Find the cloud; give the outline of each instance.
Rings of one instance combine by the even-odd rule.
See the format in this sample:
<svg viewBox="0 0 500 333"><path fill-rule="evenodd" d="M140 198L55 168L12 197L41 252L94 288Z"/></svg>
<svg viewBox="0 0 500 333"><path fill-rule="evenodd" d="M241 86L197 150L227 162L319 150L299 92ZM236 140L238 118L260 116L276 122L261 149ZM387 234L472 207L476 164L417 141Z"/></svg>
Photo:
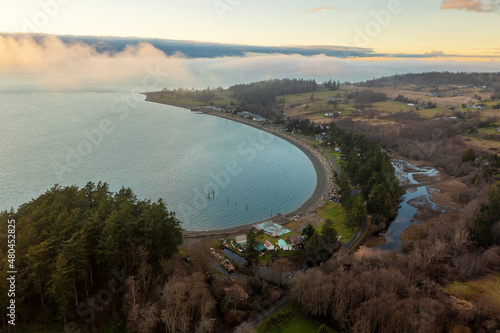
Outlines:
<svg viewBox="0 0 500 333"><path fill-rule="evenodd" d="M307 13L317 13L322 11L326 11L336 8L334 7L319 7L309 10L304 11Z"/></svg>
<svg viewBox="0 0 500 333"><path fill-rule="evenodd" d="M140 91L159 90L163 88L193 87L200 88L221 86L226 87L239 83L246 83L273 78L295 78L316 79L319 83L329 79L354 82L399 73L437 71L497 71L499 62L469 59L462 61L449 57L443 58L440 51L432 51L427 54L416 57L395 58L395 56L357 57L344 58L320 54L311 55L274 53L246 52L240 56L203 57L189 58L179 53L168 56L161 50L148 43L131 44L111 51L101 51L97 43L92 45L79 42L64 42L56 36L0 35L0 75L4 78L0 82L1 90L19 91L28 89L49 91L82 90L108 88L114 91L129 91L138 87ZM149 87L145 88L144 80L153 72L160 72L160 82L148 80Z"/></svg>
<svg viewBox="0 0 500 333"><path fill-rule="evenodd" d="M480 12L486 13L487 12L494 12L500 8L500 0L442 0L442 4L440 8L443 9L463 9L467 11Z"/></svg>
<svg viewBox="0 0 500 333"><path fill-rule="evenodd" d="M148 43L139 43L135 45L128 45L118 52L98 52L95 46L89 45L81 42L65 43L57 36L45 35L41 36L25 35L0 35L0 75L6 76L11 75L15 77L19 76L35 78L39 85L44 86L59 85L57 86L77 87L84 84L111 83L132 81L136 82L148 74L151 69L160 66L174 77L178 77L180 81L187 80L191 81L187 72L183 66L184 56L179 53L169 56Z"/></svg>
<svg viewBox="0 0 500 333"><path fill-rule="evenodd" d="M424 56L435 56L437 57L441 56L445 56L445 53L443 51L433 50L432 51L426 52L425 51Z"/></svg>

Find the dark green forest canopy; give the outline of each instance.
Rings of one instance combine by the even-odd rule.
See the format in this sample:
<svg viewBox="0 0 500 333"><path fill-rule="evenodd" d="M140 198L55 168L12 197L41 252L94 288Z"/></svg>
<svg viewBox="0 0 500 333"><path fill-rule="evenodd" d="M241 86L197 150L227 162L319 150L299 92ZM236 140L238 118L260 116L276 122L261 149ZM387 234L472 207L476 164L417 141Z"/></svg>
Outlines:
<svg viewBox="0 0 500 333"><path fill-rule="evenodd" d="M138 200L130 189L124 187L117 193L110 192L107 183L88 183L84 188L55 186L29 203L24 204L15 212L4 211L0 214L1 226L0 235L7 234L7 221L14 218L16 222L16 246L17 294L19 316L30 319L62 318L75 313L75 303L109 282L117 272L122 272L126 275L134 275L138 264L133 259L135 248L140 247L148 252L149 262L154 269L159 269L161 261L172 256L182 242L182 231L180 222L173 213L168 211L166 206L161 199L157 202ZM0 253L0 275L7 271L7 243L2 235ZM5 282L0 287L0 305L4 308L6 300ZM0 276L3 282L6 277Z"/></svg>
<svg viewBox="0 0 500 333"><path fill-rule="evenodd" d="M229 87L229 90L233 92L234 97L239 100L248 103L258 103L264 106L274 104L277 96L294 94L306 92L312 92L317 90L318 86L315 80L293 79L273 79L275 80L270 80L246 84L240 84Z"/></svg>
<svg viewBox="0 0 500 333"><path fill-rule="evenodd" d="M344 170L348 177L352 185L359 185L362 189L360 194L367 205L368 214L379 214L387 218L392 217L398 204L400 195L399 180L395 174L395 170L387 153L383 150L379 144L369 140L362 135L354 133L349 133L332 124L331 144L342 146L342 153L344 157ZM352 192L347 179L340 177L339 182L340 192L342 199L342 204L351 211L353 201L351 197Z"/></svg>

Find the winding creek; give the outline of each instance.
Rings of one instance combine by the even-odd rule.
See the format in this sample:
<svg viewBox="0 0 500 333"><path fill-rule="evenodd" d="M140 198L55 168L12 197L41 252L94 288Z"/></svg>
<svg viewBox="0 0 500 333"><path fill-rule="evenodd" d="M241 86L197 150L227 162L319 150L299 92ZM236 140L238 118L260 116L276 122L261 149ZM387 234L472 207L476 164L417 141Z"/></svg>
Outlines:
<svg viewBox="0 0 500 333"><path fill-rule="evenodd" d="M426 206L430 206L435 211L442 210L431 199L431 194L427 186L423 186L404 190L396 217L387 230L378 235L379 245L386 238L382 245L375 246L370 248L362 247L364 251L369 250L376 252L398 252L402 251L402 244L400 236L405 229L412 224L424 223L415 219L418 210ZM435 177L438 175L439 171L432 167L424 166L420 166L404 160L393 160L393 165L396 170L396 174L401 184L420 184L415 178L416 175L426 176L424 178Z"/></svg>

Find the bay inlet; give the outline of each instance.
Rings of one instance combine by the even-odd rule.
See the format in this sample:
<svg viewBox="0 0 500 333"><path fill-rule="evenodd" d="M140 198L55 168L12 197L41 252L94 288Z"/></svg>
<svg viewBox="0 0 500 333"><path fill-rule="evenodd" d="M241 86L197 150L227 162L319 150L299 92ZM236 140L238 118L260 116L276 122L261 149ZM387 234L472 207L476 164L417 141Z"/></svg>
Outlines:
<svg viewBox="0 0 500 333"><path fill-rule="evenodd" d="M123 187L130 187L139 199L164 200L169 210L175 211L186 230L200 231L236 227L269 218L278 213L284 214L297 210L312 196L317 184L317 176L312 162L299 148L269 133L225 119L191 112L181 108L140 101L127 110L119 107L120 93L88 93L30 93L2 94L0 134L3 158L0 162L2 185L0 192L0 209L5 210L31 200L56 184L83 186L88 182L107 182L113 192Z"/></svg>

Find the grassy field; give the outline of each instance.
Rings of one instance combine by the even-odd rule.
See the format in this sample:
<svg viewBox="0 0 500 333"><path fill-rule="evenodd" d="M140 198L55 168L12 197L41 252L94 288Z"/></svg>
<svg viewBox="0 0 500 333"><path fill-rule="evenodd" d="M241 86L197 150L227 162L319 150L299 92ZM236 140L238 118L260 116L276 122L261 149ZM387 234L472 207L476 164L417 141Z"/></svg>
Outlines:
<svg viewBox="0 0 500 333"><path fill-rule="evenodd" d="M204 102L196 100L193 98L185 97L181 95L177 95L172 92L156 92L147 94L153 99L158 102L167 104L176 105L180 105L188 107L194 107L211 104L209 103L212 102L216 105L221 104L229 105L232 102L237 103L237 100L232 97L232 92L228 90L214 90L213 92L215 95L210 101Z"/></svg>
<svg viewBox="0 0 500 333"><path fill-rule="evenodd" d="M390 113L398 112L401 110L406 112L411 110L415 107L411 107L406 104L407 103L397 102L393 100L386 100L388 101L374 103L373 105L377 110L381 111L392 112Z"/></svg>
<svg viewBox="0 0 500 333"><path fill-rule="evenodd" d="M476 138L468 136L466 136L465 140L467 144L470 144L477 147L485 150L489 152L489 153L496 152L496 153L500 152L500 141L484 140L485 139Z"/></svg>
<svg viewBox="0 0 500 333"><path fill-rule="evenodd" d="M315 102L324 105L328 104L326 100L328 98L341 98L345 96L344 92L339 91L319 90L317 91L297 94L291 95L286 95L278 96L276 100L285 99L285 104L294 104L301 103L299 104L311 103ZM313 102L310 98L313 93Z"/></svg>
<svg viewBox="0 0 500 333"><path fill-rule="evenodd" d="M343 223L345 219L345 213L344 208L339 204L330 201L326 203L325 207L318 212L318 216L324 219L332 219L334 223L335 229L337 230L342 241L346 241L350 239L354 232L345 227ZM319 232L321 232L321 226L317 226L316 229Z"/></svg>
<svg viewBox="0 0 500 333"><path fill-rule="evenodd" d="M288 306L267 320L256 328L258 333L316 333L321 325L321 323L315 320L308 318L296 307ZM329 333L338 333L336 330L329 328Z"/></svg>
<svg viewBox="0 0 500 333"><path fill-rule="evenodd" d="M291 95L283 95L277 97L277 101L284 99L285 105L285 114L293 118L300 117L306 117L317 123L331 122L331 118L324 117L324 112L341 112L341 115L349 115L352 111L350 105L340 103L336 108L332 105L327 103L326 98L332 98L341 99L345 98L346 93L342 91L317 90L319 91L309 92ZM311 95L313 95L313 99L311 99Z"/></svg>
<svg viewBox="0 0 500 333"><path fill-rule="evenodd" d="M490 274L478 279L465 282L464 283L455 281L448 284L443 290L448 294L475 304L482 298L487 297L494 305L496 309L500 309L500 273L495 274Z"/></svg>

